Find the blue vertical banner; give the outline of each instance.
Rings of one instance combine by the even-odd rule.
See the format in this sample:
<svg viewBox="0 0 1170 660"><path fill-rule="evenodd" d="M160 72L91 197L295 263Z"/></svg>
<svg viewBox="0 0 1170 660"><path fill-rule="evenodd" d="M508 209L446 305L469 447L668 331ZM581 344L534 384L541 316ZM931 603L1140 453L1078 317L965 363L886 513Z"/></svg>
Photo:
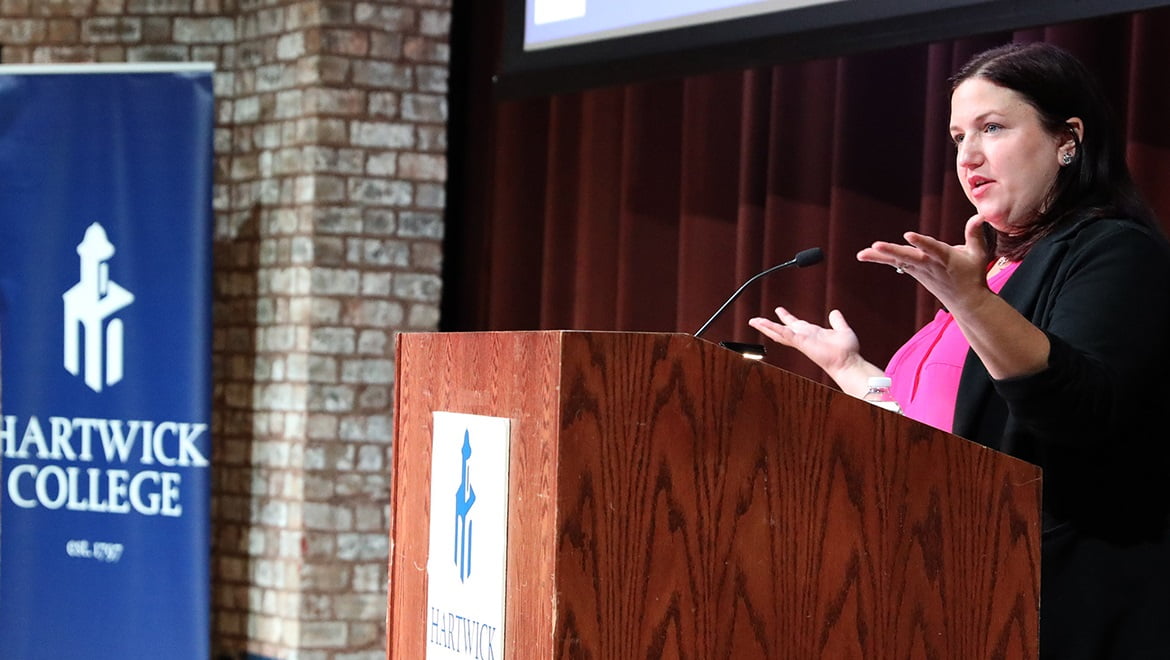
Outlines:
<svg viewBox="0 0 1170 660"><path fill-rule="evenodd" d="M211 195L214 109L210 65L92 65L73 67L0 67L0 502L0 658L209 658L210 599Z"/></svg>

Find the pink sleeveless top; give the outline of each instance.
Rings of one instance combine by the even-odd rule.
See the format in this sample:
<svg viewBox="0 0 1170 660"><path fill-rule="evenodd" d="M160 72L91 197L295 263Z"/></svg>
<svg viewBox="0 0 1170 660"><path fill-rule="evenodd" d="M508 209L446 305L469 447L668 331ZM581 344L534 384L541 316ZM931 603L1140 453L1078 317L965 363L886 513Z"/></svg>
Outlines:
<svg viewBox="0 0 1170 660"><path fill-rule="evenodd" d="M924 423L949 432L952 428L960 374L970 346L950 313L940 309L932 321L920 330L893 355L885 371L892 381L891 393L901 406L905 415ZM989 288L997 294L1019 265L1012 263L988 280Z"/></svg>

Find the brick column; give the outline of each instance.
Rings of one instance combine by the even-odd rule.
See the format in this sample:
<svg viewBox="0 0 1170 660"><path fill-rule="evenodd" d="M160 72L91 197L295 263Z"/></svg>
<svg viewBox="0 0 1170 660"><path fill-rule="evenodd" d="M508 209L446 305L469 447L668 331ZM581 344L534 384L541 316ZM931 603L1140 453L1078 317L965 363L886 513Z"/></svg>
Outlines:
<svg viewBox="0 0 1170 660"><path fill-rule="evenodd" d="M438 319L445 174L447 47L451 0L354 1L327 0L0 0L0 54L5 63L105 61L214 61L218 117L216 129L213 468L213 648L226 657L383 659L384 652L388 510L390 484L394 331L436 329Z"/></svg>

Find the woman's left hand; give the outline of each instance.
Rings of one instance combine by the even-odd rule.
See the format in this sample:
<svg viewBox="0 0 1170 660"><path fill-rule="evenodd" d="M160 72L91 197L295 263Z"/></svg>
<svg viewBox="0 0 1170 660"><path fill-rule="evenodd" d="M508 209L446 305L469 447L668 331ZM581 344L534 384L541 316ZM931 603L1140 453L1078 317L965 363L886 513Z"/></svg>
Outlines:
<svg viewBox="0 0 1170 660"><path fill-rule="evenodd" d="M858 253L858 260L886 264L900 269L927 288L953 316L971 347L979 357L993 378L1000 379L1022 376L1039 372L1047 366L1050 346L1047 336L1005 301L990 290L986 282L988 255L980 230L984 222L982 216L974 215L965 225L965 244L952 246L925 235L909 232L904 235L909 245L878 242Z"/></svg>
<svg viewBox="0 0 1170 660"><path fill-rule="evenodd" d="M914 232L904 233L908 246L879 241L857 254L858 261L886 264L911 276L933 294L945 307L953 312L977 301L980 296L990 293L986 283L987 265L989 258L981 230L984 220L977 214L968 220L965 227L965 242L961 245L949 245L932 237Z"/></svg>

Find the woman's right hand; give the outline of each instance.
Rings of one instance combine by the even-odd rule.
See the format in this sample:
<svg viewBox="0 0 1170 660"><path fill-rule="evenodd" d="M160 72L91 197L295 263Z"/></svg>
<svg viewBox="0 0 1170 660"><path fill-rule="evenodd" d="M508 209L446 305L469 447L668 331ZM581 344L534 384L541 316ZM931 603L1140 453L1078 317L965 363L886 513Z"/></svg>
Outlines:
<svg viewBox="0 0 1170 660"><path fill-rule="evenodd" d="M829 328L823 327L796 317L783 307L778 307L775 311L779 322L760 317L750 319L747 323L773 341L798 350L826 372L845 392L858 396L864 394L868 377L874 375L882 375L882 370L861 358L859 340L839 310L832 310L828 316Z"/></svg>

